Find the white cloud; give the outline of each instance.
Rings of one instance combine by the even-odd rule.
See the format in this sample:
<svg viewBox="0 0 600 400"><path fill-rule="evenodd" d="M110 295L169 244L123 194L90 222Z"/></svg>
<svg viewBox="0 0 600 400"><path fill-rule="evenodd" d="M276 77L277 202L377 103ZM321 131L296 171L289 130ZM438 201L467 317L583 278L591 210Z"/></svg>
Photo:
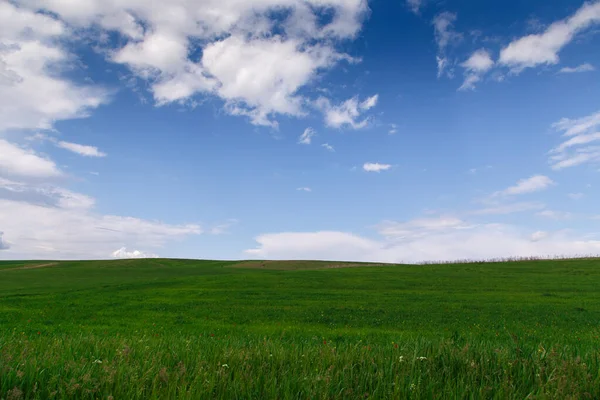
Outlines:
<svg viewBox="0 0 600 400"><path fill-rule="evenodd" d="M406 222L385 221L375 226L376 229L380 235L388 239L403 239L420 237L441 231L465 229L473 229L475 225L468 224L464 221L458 218L449 216L442 216L435 218L424 218L416 219Z"/></svg>
<svg viewBox="0 0 600 400"><path fill-rule="evenodd" d="M368 12L367 0L185 0L158 2L89 0L83 5L74 6L68 1L22 0L23 4L34 10L41 9L55 13L61 19L78 28L117 32L120 36L121 47L106 49L106 53L113 62L127 65L135 75L148 81L157 105L185 101L196 95L216 95L225 101L225 110L233 115L245 115L256 125L277 126L276 115L304 116L305 94L299 90L310 85L318 74L341 60L356 61L335 49L339 41L355 38ZM329 18L324 23L323 14Z"/></svg>
<svg viewBox="0 0 600 400"><path fill-rule="evenodd" d="M10 248L10 245L3 240L3 232L0 232L0 250L6 250Z"/></svg>
<svg viewBox="0 0 600 400"><path fill-rule="evenodd" d="M459 90L471 90L475 89L475 84L479 82L485 74L493 67L494 63L489 52L485 49L480 49L476 51L464 62L460 65L465 69L465 79Z"/></svg>
<svg viewBox="0 0 600 400"><path fill-rule="evenodd" d="M48 178L58 177L62 174L54 162L49 159L41 157L31 150L26 149L10 143L0 138L0 177L4 176L15 177Z"/></svg>
<svg viewBox="0 0 600 400"><path fill-rule="evenodd" d="M105 258L117 248L130 246L134 248L159 248L169 241L203 233L197 224L184 224L176 225L130 217L98 214L94 211L95 199L86 195L43 183L27 183L0 177L0 225L4 233L4 239L11 244L11 248L1 253L0 257L12 259L36 258L41 259L74 259Z"/></svg>
<svg viewBox="0 0 600 400"><path fill-rule="evenodd" d="M365 163L363 166L363 170L367 172L379 172L383 171L388 170L392 167L390 164L370 163Z"/></svg>
<svg viewBox="0 0 600 400"><path fill-rule="evenodd" d="M559 58L558 53L575 38L577 34L594 24L600 23L600 2L593 2L585 3L575 14L563 20L553 23L543 32L522 37L512 42L507 46L501 50L499 62L511 68L514 72L519 73L524 69L534 67L543 64L553 65L559 63Z"/></svg>
<svg viewBox="0 0 600 400"><path fill-rule="evenodd" d="M0 132L12 129L50 129L55 121L83 117L87 116L89 110L97 107L107 100L107 92L101 88L89 85L78 85L61 76L63 72L73 67L74 57L62 47L61 40L71 34L63 23L46 14L41 14L17 7L9 2L0 2Z"/></svg>
<svg viewBox="0 0 600 400"><path fill-rule="evenodd" d="M536 242L537 242L544 239L548 237L548 233L544 231L535 231L531 236L531 241Z"/></svg>
<svg viewBox="0 0 600 400"><path fill-rule="evenodd" d="M470 214L477 215L503 215L534 210L538 210L543 208L546 206L542 203L536 202L517 202L519 203L514 203L502 205L495 205L481 209L475 210L470 212Z"/></svg>
<svg viewBox="0 0 600 400"><path fill-rule="evenodd" d="M96 146L83 145L75 143L64 141L60 141L53 137L43 133L38 132L33 135L26 137L25 140L32 142L49 142L60 148L70 151L83 156L90 157L104 157L108 154L100 151Z"/></svg>
<svg viewBox="0 0 600 400"><path fill-rule="evenodd" d="M481 73L489 71L493 67L494 63L489 52L485 49L479 49L472 54L466 61L461 64L467 71Z"/></svg>
<svg viewBox="0 0 600 400"><path fill-rule="evenodd" d="M329 99L321 97L315 103L316 107L324 113L326 125L330 127L337 128L348 126L354 129L358 129L366 127L369 122L368 118L360 119L363 113L374 107L377 103L378 99L378 95L376 94L359 103L357 95L343 102L339 105L332 105Z"/></svg>
<svg viewBox="0 0 600 400"><path fill-rule="evenodd" d="M297 191L312 192L312 189L308 187L300 187L296 189Z"/></svg>
<svg viewBox="0 0 600 400"><path fill-rule="evenodd" d="M420 10L420 9L422 6L423 0L406 0L406 3L413 13L418 14L419 14Z"/></svg>
<svg viewBox="0 0 600 400"><path fill-rule="evenodd" d="M335 151L334 147L327 143L323 143L325 144L320 145L328 151L332 152L336 152Z"/></svg>
<svg viewBox="0 0 600 400"><path fill-rule="evenodd" d="M591 64L587 63L585 63L575 67L566 67L562 68L559 72L562 73L573 73L588 72L595 71L595 67Z"/></svg>
<svg viewBox="0 0 600 400"><path fill-rule="evenodd" d="M572 218L572 213L552 210L542 210L544 211L537 212L535 215L540 217L557 220L564 220Z"/></svg>
<svg viewBox="0 0 600 400"><path fill-rule="evenodd" d="M600 141L600 132L596 132L588 134L583 134L572 137L559 145L555 148L551 150L550 154L556 154L563 153L570 148L586 144L597 141Z"/></svg>
<svg viewBox="0 0 600 400"><path fill-rule="evenodd" d="M368 98L361 103L360 102L359 108L362 110L368 110L372 108L377 105L378 99L378 94L376 94Z"/></svg>
<svg viewBox="0 0 600 400"><path fill-rule="evenodd" d="M466 75L464 80L462 84L459 88L458 91L474 90L476 86L476 84L480 82L482 78L479 74L470 73Z"/></svg>
<svg viewBox="0 0 600 400"><path fill-rule="evenodd" d="M111 257L119 259L133 259L154 258L158 258L159 256L155 254L142 252L138 250L131 251L127 251L126 247L123 247L111 253Z"/></svg>
<svg viewBox="0 0 600 400"><path fill-rule="evenodd" d="M564 118L553 124L552 127L559 131L563 131L566 137L576 136L590 131L600 126L600 111L595 113L588 116L577 119Z"/></svg>
<svg viewBox="0 0 600 400"><path fill-rule="evenodd" d="M549 177L542 175L536 175L529 178L519 180L516 185L507 188L507 189L494 193L493 197L494 196L506 196L519 195L524 194L531 193L543 190L555 184Z"/></svg>
<svg viewBox="0 0 600 400"><path fill-rule="evenodd" d="M562 133L562 136L566 138L561 144L549 151L549 162L554 170L558 170L587 163L600 163L600 146L590 144L600 140L600 112L578 119L572 119L564 118L552 125L553 128Z"/></svg>
<svg viewBox="0 0 600 400"><path fill-rule="evenodd" d="M578 200L584 197L584 194L582 193L569 193L568 196L569 198L574 200Z"/></svg>
<svg viewBox="0 0 600 400"><path fill-rule="evenodd" d="M438 69L438 78L442 76L445 72L451 76L452 72L447 70L449 62L446 54L446 50L448 46L455 44L461 40L463 35L454 30L454 23L457 18L457 13L443 12L434 17L433 22L435 39L438 47L438 53L436 57Z"/></svg>
<svg viewBox="0 0 600 400"><path fill-rule="evenodd" d="M313 128L309 127L304 130L304 131L299 138L298 143L307 145L311 144L312 138L316 135L316 131Z"/></svg>
<svg viewBox="0 0 600 400"><path fill-rule="evenodd" d="M312 79L318 69L331 66L342 57L330 48L316 45L302 51L304 44L300 41L277 37L266 39L261 38L249 41L239 37L231 36L222 41L210 44L204 50L202 61L208 73L220 82L216 89L219 96L229 102L230 106L250 116L254 124L263 125L272 125L273 121L268 116L273 113L277 113L298 116L303 115L303 98L295 93Z"/></svg>
<svg viewBox="0 0 600 400"><path fill-rule="evenodd" d="M92 157L105 157L106 153L99 151L97 147L85 145L62 141L56 142L56 146L70 151L83 156Z"/></svg>
<svg viewBox="0 0 600 400"><path fill-rule="evenodd" d="M456 229L452 225L448 228L429 232L425 235L409 235L403 238L385 239L370 239L346 232L329 231L313 232L289 232L260 235L256 239L258 247L245 251L246 256L259 259L313 259L400 263L405 262L440 261L467 259L475 260L512 257L549 256L570 256L600 254L600 241L588 240L562 232L544 235L539 233L532 234L525 230L510 226L498 224L486 224L467 229Z"/></svg>
<svg viewBox="0 0 600 400"><path fill-rule="evenodd" d="M388 132L391 135L397 133L397 128L398 128L396 124L392 123L388 126L390 126L390 128Z"/></svg>
<svg viewBox="0 0 600 400"><path fill-rule="evenodd" d="M449 62L448 58L444 56L438 55L437 57L436 55L437 69L438 70L437 77L439 78L443 75L446 70L448 66ZM451 77L453 76L453 72L450 71L446 73Z"/></svg>

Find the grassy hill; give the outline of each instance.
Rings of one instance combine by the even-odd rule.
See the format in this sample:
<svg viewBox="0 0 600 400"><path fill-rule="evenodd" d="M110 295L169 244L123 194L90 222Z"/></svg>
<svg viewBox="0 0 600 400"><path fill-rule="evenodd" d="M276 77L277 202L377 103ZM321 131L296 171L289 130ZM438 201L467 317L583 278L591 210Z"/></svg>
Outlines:
<svg viewBox="0 0 600 400"><path fill-rule="evenodd" d="M383 398L600 398L600 260L527 261L508 263L477 263L415 266L305 261L254 261L236 262L154 259L74 262L0 262L0 398L129 398L243 398Z"/></svg>

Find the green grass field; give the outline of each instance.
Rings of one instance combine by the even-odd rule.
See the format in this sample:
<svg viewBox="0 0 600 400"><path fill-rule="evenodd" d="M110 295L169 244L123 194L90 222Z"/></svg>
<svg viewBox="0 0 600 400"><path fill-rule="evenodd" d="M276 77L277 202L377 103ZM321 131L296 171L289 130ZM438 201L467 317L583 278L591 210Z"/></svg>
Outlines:
<svg viewBox="0 0 600 400"><path fill-rule="evenodd" d="M530 261L507 263L481 263L411 266L394 266L316 262L228 262L154 259L141 260L68 262L0 262L0 399L194 399L353 399L358 398L409 399L599 399L600 393L600 260Z"/></svg>

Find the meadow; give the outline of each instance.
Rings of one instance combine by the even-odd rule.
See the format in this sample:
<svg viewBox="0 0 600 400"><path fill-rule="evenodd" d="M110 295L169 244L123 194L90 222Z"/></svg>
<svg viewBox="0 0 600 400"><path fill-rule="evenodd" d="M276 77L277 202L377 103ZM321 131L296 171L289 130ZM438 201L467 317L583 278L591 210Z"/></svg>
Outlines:
<svg viewBox="0 0 600 400"><path fill-rule="evenodd" d="M0 262L0 399L359 399L600 399L600 259L587 259L429 265L390 265L320 262L242 262L156 259L70 262L35 261L23 262Z"/></svg>

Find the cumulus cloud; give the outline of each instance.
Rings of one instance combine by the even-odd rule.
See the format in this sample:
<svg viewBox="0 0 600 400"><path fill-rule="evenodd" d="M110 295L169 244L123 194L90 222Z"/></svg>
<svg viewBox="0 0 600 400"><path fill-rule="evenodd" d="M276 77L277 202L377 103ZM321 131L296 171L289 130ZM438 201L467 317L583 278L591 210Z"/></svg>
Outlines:
<svg viewBox="0 0 600 400"><path fill-rule="evenodd" d="M142 252L138 250L128 251L126 247L121 247L121 248L111 253L111 257L119 259L131 259L154 258L158 258L159 256L155 254Z"/></svg>
<svg viewBox="0 0 600 400"><path fill-rule="evenodd" d="M308 232L286 232L261 235L256 237L257 247L245 251L246 256L259 259L313 259L400 263L405 262L441 261L465 259L477 260L495 258L540 256L570 256L600 254L600 241L587 240L577 236L571 236L564 232L550 233L533 232L507 225L497 224L484 224L458 230L456 220L446 228L431 229L416 235L402 231L400 236L382 236L376 239L372 239L346 232L330 231ZM424 229L417 226L417 230Z"/></svg>
<svg viewBox="0 0 600 400"><path fill-rule="evenodd" d="M360 102L357 96L351 98L338 105L331 104L330 100L321 96L315 103L316 107L324 113L326 125L334 128L349 127L353 129L358 129L366 127L369 122L369 118L365 118L361 119L362 115L376 105L378 100L377 94Z"/></svg>
<svg viewBox="0 0 600 400"><path fill-rule="evenodd" d="M434 17L432 23L434 27L434 33L436 42L438 49L438 53L436 57L438 69L438 78L442 76L445 73L451 76L453 71L448 70L449 61L447 56L446 51L449 46L457 43L462 40L462 35L454 29L454 24L457 18L457 14L450 12L442 12Z"/></svg>
<svg viewBox="0 0 600 400"><path fill-rule="evenodd" d="M562 133L564 140L561 144L550 150L549 155L549 162L554 170L558 170L575 166L587 163L600 163L600 146L594 143L600 140L600 111L588 116L577 119L572 119L564 118L552 125L555 130Z"/></svg>
<svg viewBox="0 0 600 400"><path fill-rule="evenodd" d="M562 73L575 73L588 72L595 71L595 67L591 64L587 63L585 63L575 67L565 67L561 68L559 72Z"/></svg>
<svg viewBox="0 0 600 400"><path fill-rule="evenodd" d="M475 84L479 82L486 73L495 65L489 52L485 49L480 49L476 51L464 62L460 65L465 69L465 80L458 90L471 90L475 89Z"/></svg>
<svg viewBox="0 0 600 400"><path fill-rule="evenodd" d="M298 143L307 145L311 144L312 139L316 134L316 132L313 128L309 127L304 130L304 131L300 136L298 140Z"/></svg>
<svg viewBox="0 0 600 400"><path fill-rule="evenodd" d="M527 68L531 68L542 64L551 65L559 63L559 52L567 45L575 39L576 35L592 25L600 23L600 2L596 1L586 3L581 7L571 16L563 20L558 21L552 24L542 33L528 35L515 40L501 50L499 63L511 68L513 72L518 73Z"/></svg>
<svg viewBox="0 0 600 400"><path fill-rule="evenodd" d="M312 189L308 187L300 187L295 190L299 191L308 192L312 192Z"/></svg>
<svg viewBox="0 0 600 400"><path fill-rule="evenodd" d="M83 145L70 142L59 141L55 144L59 147L70 151L83 156L90 157L105 157L106 153L99 151L97 147L87 145Z"/></svg>
<svg viewBox="0 0 600 400"><path fill-rule="evenodd" d="M472 54L465 62L461 64L466 70L473 72L486 72L493 67L494 63L489 52L485 49L479 49Z"/></svg>
<svg viewBox="0 0 600 400"><path fill-rule="evenodd" d="M71 34L64 23L46 14L35 13L31 10L17 7L10 2L0 2L0 132L12 129L50 129L56 121L88 116L89 111L107 101L109 92L97 86L77 84L62 76L64 72L73 66L73 56L61 45L61 40Z"/></svg>
<svg viewBox="0 0 600 400"><path fill-rule="evenodd" d="M197 94L218 96L225 101L225 110L231 114L247 116L256 125L277 126L276 115L304 116L305 95L299 93L301 89L310 85L319 72L332 66L342 60L355 61L350 57L337 51L338 41L355 38L369 9L366 0L341 1L337 0L181 0L170 2L142 2L135 0L112 2L101 0L89 0L84 5L74 5L69 2L34 0L22 0L22 5L31 9L49 11L65 22L80 29L97 29L120 34L120 47L105 49L110 61L128 66L134 75L148 81L156 103L160 105L188 100Z"/></svg>
<svg viewBox="0 0 600 400"><path fill-rule="evenodd" d="M367 163L363 164L363 170L367 172L378 172L376 173L383 171L388 170L391 168L391 164L372 163Z"/></svg>

